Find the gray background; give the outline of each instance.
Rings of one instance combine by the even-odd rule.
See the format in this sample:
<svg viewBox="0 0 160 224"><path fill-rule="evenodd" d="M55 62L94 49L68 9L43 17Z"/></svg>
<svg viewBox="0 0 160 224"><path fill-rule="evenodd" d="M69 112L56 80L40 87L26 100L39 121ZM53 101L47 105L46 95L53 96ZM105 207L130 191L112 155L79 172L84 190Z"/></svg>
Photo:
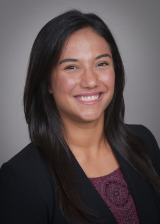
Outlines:
<svg viewBox="0 0 160 224"><path fill-rule="evenodd" d="M86 12L93 12L98 14L109 26L114 35L120 50L125 67L126 73L126 84L124 96L125 96L126 111L125 120L127 123L142 124L146 126L152 131L160 146L160 121L159 117L160 111L160 89L159 91L160 79L159 71L160 69L160 58L159 54L160 50L160 0L1 0L0 3L0 92L0 165L9 159L23 148L29 141L27 126L24 119L22 98L29 56L32 44L37 34L44 24L63 11L74 8L82 10Z"/></svg>

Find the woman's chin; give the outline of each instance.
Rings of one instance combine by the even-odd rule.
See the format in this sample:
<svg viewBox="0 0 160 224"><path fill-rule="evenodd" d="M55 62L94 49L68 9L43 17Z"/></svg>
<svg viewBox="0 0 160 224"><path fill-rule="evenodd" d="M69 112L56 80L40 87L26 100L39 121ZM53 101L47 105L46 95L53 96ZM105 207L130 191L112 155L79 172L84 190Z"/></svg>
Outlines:
<svg viewBox="0 0 160 224"><path fill-rule="evenodd" d="M83 121L84 123L87 122L93 122L98 120L102 118L102 116L103 112L102 114L98 113L86 113L88 114L84 113L86 114L81 114L81 116L79 117L82 123Z"/></svg>

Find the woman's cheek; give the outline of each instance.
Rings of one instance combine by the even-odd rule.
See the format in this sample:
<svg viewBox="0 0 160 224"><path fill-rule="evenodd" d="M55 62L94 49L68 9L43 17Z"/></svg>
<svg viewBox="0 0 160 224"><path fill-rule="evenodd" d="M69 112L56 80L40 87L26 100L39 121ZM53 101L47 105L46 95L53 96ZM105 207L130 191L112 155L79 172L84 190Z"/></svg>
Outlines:
<svg viewBox="0 0 160 224"><path fill-rule="evenodd" d="M114 86L115 80L115 74L113 69L110 70L105 73L101 75L101 79L104 85L109 87L110 85L111 87Z"/></svg>
<svg viewBox="0 0 160 224"><path fill-rule="evenodd" d="M59 91L66 93L68 93L68 94L76 87L77 83L78 83L76 78L75 77L66 75L67 76L63 75L65 76L61 76L61 79L60 77L57 83L57 85L59 89Z"/></svg>

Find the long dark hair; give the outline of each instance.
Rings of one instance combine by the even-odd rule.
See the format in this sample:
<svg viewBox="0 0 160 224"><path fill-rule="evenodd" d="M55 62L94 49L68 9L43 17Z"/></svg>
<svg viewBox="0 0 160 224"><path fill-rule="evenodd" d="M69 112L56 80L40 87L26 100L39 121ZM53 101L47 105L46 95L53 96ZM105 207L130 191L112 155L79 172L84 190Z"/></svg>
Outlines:
<svg viewBox="0 0 160 224"><path fill-rule="evenodd" d="M160 196L160 179L153 167L148 153L142 140L131 131L124 123L124 107L123 92L125 80L123 64L115 41L109 29L106 25L97 15L90 13L86 14L76 10L71 10L51 20L42 28L34 42L31 53L24 93L24 109L26 120L28 124L31 141L36 145L47 164L52 174L56 184L59 200L59 204L63 214L71 224L78 223L90 223L88 216L94 214L86 208L82 201L79 190L77 180L71 165L70 150L62 134L62 128L64 128L53 97L48 91L50 82L51 71L57 64L65 41L73 32L87 27L91 28L108 42L111 50L114 64L115 76L115 90L113 98L111 102L105 111L105 115L104 132L108 140L119 152L141 175L147 179Z"/></svg>

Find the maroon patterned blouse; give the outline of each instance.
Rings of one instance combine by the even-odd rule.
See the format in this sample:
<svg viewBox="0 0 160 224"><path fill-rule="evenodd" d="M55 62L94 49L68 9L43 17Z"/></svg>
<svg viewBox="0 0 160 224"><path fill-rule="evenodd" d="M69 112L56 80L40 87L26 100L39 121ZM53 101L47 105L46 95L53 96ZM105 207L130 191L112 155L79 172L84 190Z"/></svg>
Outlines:
<svg viewBox="0 0 160 224"><path fill-rule="evenodd" d="M139 224L139 220L135 205L132 197L131 192L124 176L120 168L118 168L113 172L108 175L100 177L94 178L89 178L91 182L100 195L111 211L119 224Z"/></svg>

